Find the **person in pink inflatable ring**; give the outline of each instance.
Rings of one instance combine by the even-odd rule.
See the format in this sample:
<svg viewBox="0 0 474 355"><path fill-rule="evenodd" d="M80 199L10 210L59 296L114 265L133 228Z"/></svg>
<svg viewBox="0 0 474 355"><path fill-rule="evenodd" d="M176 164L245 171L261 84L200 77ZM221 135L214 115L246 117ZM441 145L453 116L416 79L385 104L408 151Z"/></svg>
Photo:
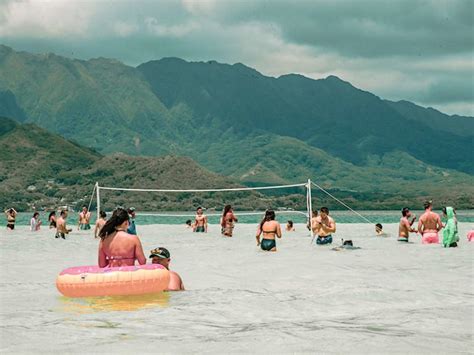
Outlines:
<svg viewBox="0 0 474 355"><path fill-rule="evenodd" d="M171 258L170 257L170 253L165 247L159 247L151 250L149 258L153 259L152 260L152 264L159 264L163 266L170 271L170 281L168 287L165 291L180 291L185 290L184 285L181 278L179 274L173 271L169 270L169 266Z"/></svg>
<svg viewBox="0 0 474 355"><path fill-rule="evenodd" d="M106 267L133 266L137 260L140 265L146 264L146 260L140 240L138 236L127 233L127 229L129 225L129 215L126 209L121 208L117 208L113 213L111 217L100 230L99 235L101 240L99 244L98 259L99 267L103 268Z"/></svg>

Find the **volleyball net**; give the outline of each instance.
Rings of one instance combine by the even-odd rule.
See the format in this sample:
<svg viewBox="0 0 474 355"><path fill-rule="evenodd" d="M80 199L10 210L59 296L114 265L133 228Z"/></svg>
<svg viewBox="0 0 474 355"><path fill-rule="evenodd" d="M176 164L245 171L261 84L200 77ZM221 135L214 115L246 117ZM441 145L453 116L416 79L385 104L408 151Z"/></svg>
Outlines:
<svg viewBox="0 0 474 355"><path fill-rule="evenodd" d="M309 179L305 182L293 184L249 187L214 188L192 189L155 189L102 186L96 181L89 205L89 210L93 202L93 197L96 196L96 204L97 216L100 211L110 207L111 200L109 200L108 206L104 206L103 195L111 193L118 197L114 200L128 201L141 207L142 202L150 200L160 196L161 205L157 205L149 210L145 208L140 208L139 216L194 218L196 207L204 207L207 217L220 217L224 204L231 204L239 216L263 216L265 209L272 207L279 215L293 215L304 218L306 224L311 221L313 206L313 193L312 188L318 189L368 223L373 223L332 194L321 186ZM181 196L181 202L176 202L175 207L180 206L179 210L183 211L183 206L192 206L193 210L189 212L172 212L162 206L169 206L173 200L171 196ZM140 199L127 197L128 193L143 195ZM238 205L242 206L241 201L245 201L247 208L239 209ZM253 209L247 206L251 205L261 207ZM199 199L195 196L207 196ZM117 202L115 206L122 204Z"/></svg>

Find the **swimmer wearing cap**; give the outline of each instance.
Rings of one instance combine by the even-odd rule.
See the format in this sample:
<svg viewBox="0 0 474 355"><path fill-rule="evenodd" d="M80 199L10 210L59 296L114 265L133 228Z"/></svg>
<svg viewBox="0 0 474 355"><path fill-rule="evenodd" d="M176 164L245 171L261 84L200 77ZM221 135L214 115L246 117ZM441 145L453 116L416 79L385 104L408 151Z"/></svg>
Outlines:
<svg viewBox="0 0 474 355"><path fill-rule="evenodd" d="M180 291L185 290L184 285L181 278L179 274L173 271L169 270L170 258L170 253L165 247L159 247L151 250L149 258L153 259L152 260L152 264L159 264L163 266L170 271L170 279L168 287L165 291Z"/></svg>

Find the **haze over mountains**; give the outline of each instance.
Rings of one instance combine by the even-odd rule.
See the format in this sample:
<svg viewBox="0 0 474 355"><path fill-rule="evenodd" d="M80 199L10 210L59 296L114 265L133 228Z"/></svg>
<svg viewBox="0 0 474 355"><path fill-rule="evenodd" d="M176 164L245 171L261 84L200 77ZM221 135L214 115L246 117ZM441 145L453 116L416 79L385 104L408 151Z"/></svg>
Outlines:
<svg viewBox="0 0 474 355"><path fill-rule="evenodd" d="M214 62L189 62L176 58L167 58L142 64L134 68L114 60L101 58L86 61L66 58L51 54L41 55L15 51L7 46L0 46L0 115L32 123L97 150L103 154L122 152L133 155L159 155L172 154L190 157L206 168L246 185L301 182L311 177L328 189L353 192L350 198L377 198L370 194L379 193L384 200L396 196L406 199L443 194L443 199L465 203L472 194L474 167L472 153L474 145L474 121L472 117L450 116L403 101L391 102L359 89L333 75L319 81L292 74L275 78L266 76L242 64L227 65Z"/></svg>

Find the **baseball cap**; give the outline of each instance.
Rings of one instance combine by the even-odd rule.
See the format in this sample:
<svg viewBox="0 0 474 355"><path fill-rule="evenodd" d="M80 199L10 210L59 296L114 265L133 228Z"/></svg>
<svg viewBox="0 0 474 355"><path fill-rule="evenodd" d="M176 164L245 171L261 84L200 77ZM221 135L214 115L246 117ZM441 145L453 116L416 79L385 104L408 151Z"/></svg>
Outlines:
<svg viewBox="0 0 474 355"><path fill-rule="evenodd" d="M170 253L166 248L162 247L158 247L150 251L150 255L149 258L151 258L155 256L162 258L170 258Z"/></svg>

